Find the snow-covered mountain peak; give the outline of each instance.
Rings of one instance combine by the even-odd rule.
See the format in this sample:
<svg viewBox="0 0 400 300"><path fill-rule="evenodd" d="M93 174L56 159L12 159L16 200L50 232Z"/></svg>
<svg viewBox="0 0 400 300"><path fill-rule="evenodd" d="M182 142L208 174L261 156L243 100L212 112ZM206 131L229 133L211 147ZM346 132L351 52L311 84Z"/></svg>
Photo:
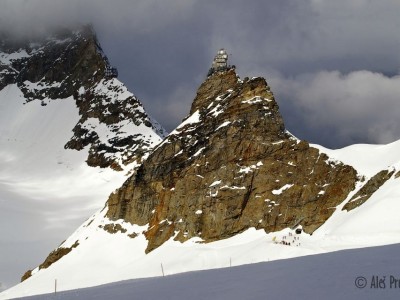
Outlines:
<svg viewBox="0 0 400 300"><path fill-rule="evenodd" d="M136 161L140 162L141 158L164 137L165 132L157 123L153 123L136 97L116 78L118 72L110 64L101 47L91 26L84 26L76 30L58 30L52 35L32 40L14 42L5 39L0 47L0 90L7 89L7 86L15 85L21 92L24 99L23 104L28 105L32 101L39 101L43 107L56 100L71 98L79 109L80 120L71 128L73 134L65 143L66 148L78 150L88 147L89 151L87 161L90 166L111 167L120 171L126 164Z"/></svg>
<svg viewBox="0 0 400 300"><path fill-rule="evenodd" d="M165 133L161 126L147 114L140 102L117 77L117 74L102 50L94 32L89 25L80 28L62 30L48 36L16 40L0 32L0 217L6 225L0 230L1 236L11 236L9 228L13 228L12 239L3 239L0 245L2 252L0 276L5 286L17 282L28 265L36 265L47 252L49 247L56 247L60 241L89 216L102 207L109 194L125 181L128 173L133 172L153 147L161 141ZM13 270L7 270L4 265L13 260L15 251L19 251L21 259L13 265ZM21 250L20 244L38 245L33 252L29 246Z"/></svg>

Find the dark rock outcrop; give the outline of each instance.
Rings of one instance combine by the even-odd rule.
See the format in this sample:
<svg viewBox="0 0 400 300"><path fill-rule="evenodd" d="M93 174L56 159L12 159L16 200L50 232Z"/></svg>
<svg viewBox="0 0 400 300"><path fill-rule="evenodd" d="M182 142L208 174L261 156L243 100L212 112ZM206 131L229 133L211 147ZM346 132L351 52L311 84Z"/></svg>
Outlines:
<svg viewBox="0 0 400 300"><path fill-rule="evenodd" d="M12 40L8 39L1 45L0 50L5 55L12 55L9 64L0 64L0 89L4 88L6 85L16 83L24 94L27 101L40 100L47 98L54 99L67 98L75 93L82 87L87 88L98 82L104 77L105 67L104 55L98 42L95 34L91 26L83 26L75 31L66 29L53 32L49 37L30 40L19 41L16 45ZM35 82L34 88L29 87Z"/></svg>
<svg viewBox="0 0 400 300"><path fill-rule="evenodd" d="M102 228L106 231L112 234L118 233L119 232L124 233L128 231L119 224L107 224L103 226L99 226Z"/></svg>
<svg viewBox="0 0 400 300"><path fill-rule="evenodd" d="M80 244L77 240L72 246L67 248L65 247L60 247L50 253L46 259L43 263L39 265L39 270L41 269L45 269L52 265L54 263L61 259L61 258L69 253ZM32 276L32 270L28 270L21 278L21 282L27 279Z"/></svg>
<svg viewBox="0 0 400 300"><path fill-rule="evenodd" d="M394 171L383 170L379 172L366 182L366 184L357 192L343 208L343 210L349 211L353 209L358 207L367 201L389 178L393 175Z"/></svg>

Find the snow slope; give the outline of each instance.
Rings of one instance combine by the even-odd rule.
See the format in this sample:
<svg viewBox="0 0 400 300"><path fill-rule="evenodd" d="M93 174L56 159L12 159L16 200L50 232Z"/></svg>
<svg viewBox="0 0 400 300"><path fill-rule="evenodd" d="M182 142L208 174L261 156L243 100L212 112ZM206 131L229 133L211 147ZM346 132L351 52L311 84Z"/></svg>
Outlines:
<svg viewBox="0 0 400 300"><path fill-rule="evenodd" d="M64 146L71 136L71 130L80 117L74 102L71 98L50 101L46 107L41 106L39 101L34 101L24 105L24 98L16 85L11 85L0 91L0 106L1 110L0 125L0 179L2 183L6 184L24 194L43 198L47 195L54 195L56 191L63 191L63 197L80 194L86 189L86 194L93 195L87 185L91 182L97 182L99 190L95 189L99 196L103 194L102 188L109 190L107 182L114 176L122 179L124 175L106 169L92 168L87 167L85 161L86 151L65 150ZM78 177L80 174L84 175L85 181ZM66 186L75 187L72 189L65 189ZM12 99L12 101L4 101L4 99ZM106 180L111 175L110 179Z"/></svg>
<svg viewBox="0 0 400 300"><path fill-rule="evenodd" d="M344 205L362 185L361 183L335 211L330 219L311 236L306 234L296 235L290 229L268 234L261 230L250 229L229 239L203 244L200 240L192 239L182 244L171 239L162 246L146 255L144 251L146 247L145 237L141 233L145 228L117 221L127 232L108 233L102 227L113 222L105 218L106 208L93 216L78 229L61 247L69 247L78 241L80 245L62 259L45 270L41 270L24 282L0 294L0 299L52 292L54 279L57 279L59 290L67 290L98 285L127 279L160 276L163 270L166 275L195 270L211 269L238 265L296 257L347 249L400 243L400 221L398 217L400 190L400 178L393 175L368 201L361 206L348 212L341 210ZM396 153L400 153L400 141L385 146L357 145L338 150L330 150L320 147L323 151L327 151L332 159L340 158L356 167L360 174L368 177L381 168L394 168L398 173L400 159L396 159ZM282 241L290 242L290 246L281 244ZM352 155L353 148L357 149L357 155ZM134 238L127 236L134 233L138 235Z"/></svg>
<svg viewBox="0 0 400 300"><path fill-rule="evenodd" d="M7 284L16 283L27 267L37 264L51 247L56 247L59 242L60 232L67 234L93 212L99 209L104 203L105 197L122 183L126 177L125 172L116 172L110 169L90 168L86 164L87 151L64 150L64 145L72 136L71 130L79 119L79 113L72 99L62 99L50 101L47 106L42 106L38 100L24 105L25 100L17 85L10 85L0 91L0 217L4 223L0 230L1 239L0 244L0 282ZM29 250L18 249L24 241L44 241L46 235L50 241L40 252L41 258L31 255ZM5 278L13 276L11 282ZM22 256L15 257L15 252Z"/></svg>
<svg viewBox="0 0 400 300"><path fill-rule="evenodd" d="M400 292L399 284L394 282L400 278L397 268L400 264L400 244L353 250L347 250L331 253L241 266L216 270L198 271L163 277L124 281L96 287L57 293L56 299L116 300L129 299L189 299L193 300L214 299L224 300L299 299L324 299L329 300L342 299L398 299ZM54 293L45 295L35 296L22 299L37 300L55 299ZM385 285L380 288L375 288L372 281L373 275L384 281ZM362 277L366 279L366 287L356 288L356 277L360 277L357 284L363 284Z"/></svg>
<svg viewBox="0 0 400 300"><path fill-rule="evenodd" d="M165 133L162 127L146 113L141 103L118 79L105 76L104 71L110 64L102 50L92 27L83 25L71 30L64 29L60 31L56 28L46 37L39 37L24 41L18 40L4 32L0 44L0 221L0 290L16 284L27 269L38 265L51 250L59 246L61 237L68 236L89 216L102 207L109 194L121 185L150 149L159 143ZM88 164L123 170L118 173L110 168L89 167Z"/></svg>
<svg viewBox="0 0 400 300"><path fill-rule="evenodd" d="M316 148L325 153L331 158L352 166L361 174L366 176L371 177L380 171L387 169L392 166L397 166L399 169L400 159L400 140L399 140L386 145L360 144L351 145L340 149L332 150L319 145L313 144L311 146Z"/></svg>
<svg viewBox="0 0 400 300"><path fill-rule="evenodd" d="M80 119L79 111L72 97L64 99L46 99L27 102L20 88L15 84L10 84L0 91L0 218L3 225L0 229L1 240L0 245L0 282L4 286L10 286L19 282L20 278L27 269L40 263L50 250L56 248L60 242L60 237L67 236L90 215L101 208L109 194L122 185L135 163L125 166L123 172L116 172L109 168L104 169L89 167L86 162L89 146L80 151L65 149L64 146L74 134L72 130ZM130 135L140 136L150 149L162 140L151 128L143 124L137 125L127 119L113 125L117 131L92 117L92 123L87 125L93 131L98 132L100 140L105 143L112 138L123 138ZM123 101L124 97L134 97L116 78L105 83L100 81L98 94L107 92L110 101ZM123 89L122 93L104 91L110 85L115 86L120 85ZM137 110L143 114L143 107L125 108L132 111ZM134 153L135 149L132 148L126 150Z"/></svg>

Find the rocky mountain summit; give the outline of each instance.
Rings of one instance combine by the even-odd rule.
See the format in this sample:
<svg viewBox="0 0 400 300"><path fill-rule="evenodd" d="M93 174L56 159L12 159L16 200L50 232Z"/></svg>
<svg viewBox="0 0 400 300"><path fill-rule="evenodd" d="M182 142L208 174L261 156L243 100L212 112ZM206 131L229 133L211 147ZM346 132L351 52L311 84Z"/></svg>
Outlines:
<svg viewBox="0 0 400 300"><path fill-rule="evenodd" d="M307 233L311 233L324 223L355 187L358 180L357 172L350 166L329 160L328 156L293 136L286 130L276 102L268 84L262 77L239 79L234 68L212 73L200 86L191 108L189 117L154 150L133 176L126 181L122 187L109 197L107 216L112 220L122 219L131 223L141 225L150 224L145 234L148 241L147 253L156 248L172 237L181 242L198 236L205 242L228 238L251 227L264 229L267 233L301 225Z"/></svg>
<svg viewBox="0 0 400 300"><path fill-rule="evenodd" d="M79 108L80 120L73 129L73 134L70 140L65 142L65 148L79 150L89 147L87 162L90 166L111 167L117 170L121 170L123 165L138 160L166 134L160 125L149 117L138 100L117 78L116 69L111 67L108 59L104 53L91 26L88 25L74 29L58 29L48 36L44 37L35 37L28 40L16 40L3 34L0 46L0 90L15 84L23 94L26 106L32 101L40 101L43 107L47 106L52 100L71 98Z"/></svg>

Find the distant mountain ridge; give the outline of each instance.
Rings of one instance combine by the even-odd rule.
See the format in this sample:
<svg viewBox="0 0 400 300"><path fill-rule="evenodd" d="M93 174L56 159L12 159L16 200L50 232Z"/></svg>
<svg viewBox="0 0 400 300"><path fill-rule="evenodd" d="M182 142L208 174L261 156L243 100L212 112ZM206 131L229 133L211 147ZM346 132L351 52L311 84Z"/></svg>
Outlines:
<svg viewBox="0 0 400 300"><path fill-rule="evenodd" d="M90 148L87 161L90 166L111 167L119 171L126 164L140 159L147 151L164 137L166 132L158 123L149 117L136 97L114 76L107 76L107 71L110 67L109 62L100 45L93 29L89 24L73 30L69 29L59 30L47 37L29 41L14 43L10 40L5 39L0 46L0 90L9 85L17 85L28 103L32 101L41 101L41 105L45 106L52 100L72 97L79 109L80 119L73 129L73 136L66 143L65 148L80 150L88 146Z"/></svg>
<svg viewBox="0 0 400 300"><path fill-rule="evenodd" d="M24 273L25 267L20 270L22 264L34 266L39 260L35 257L45 248L44 244L58 245L62 238L53 235L66 235L89 215L104 206L104 199L125 180L128 173L135 169L148 154L149 150L161 141L165 133L164 129L148 115L140 102L113 73L108 72L112 66L102 50L94 31L90 26L59 30L48 35L17 39L3 32L0 37L0 217L7 226L3 227L1 234L8 235L10 228L16 228L10 243L4 238L1 243L0 275L3 286L9 286L17 281L16 273ZM21 244L32 242L39 246L37 252L30 255L30 247L20 248ZM12 252L13 247L24 256L15 260ZM14 269L8 271L6 265L12 265Z"/></svg>

